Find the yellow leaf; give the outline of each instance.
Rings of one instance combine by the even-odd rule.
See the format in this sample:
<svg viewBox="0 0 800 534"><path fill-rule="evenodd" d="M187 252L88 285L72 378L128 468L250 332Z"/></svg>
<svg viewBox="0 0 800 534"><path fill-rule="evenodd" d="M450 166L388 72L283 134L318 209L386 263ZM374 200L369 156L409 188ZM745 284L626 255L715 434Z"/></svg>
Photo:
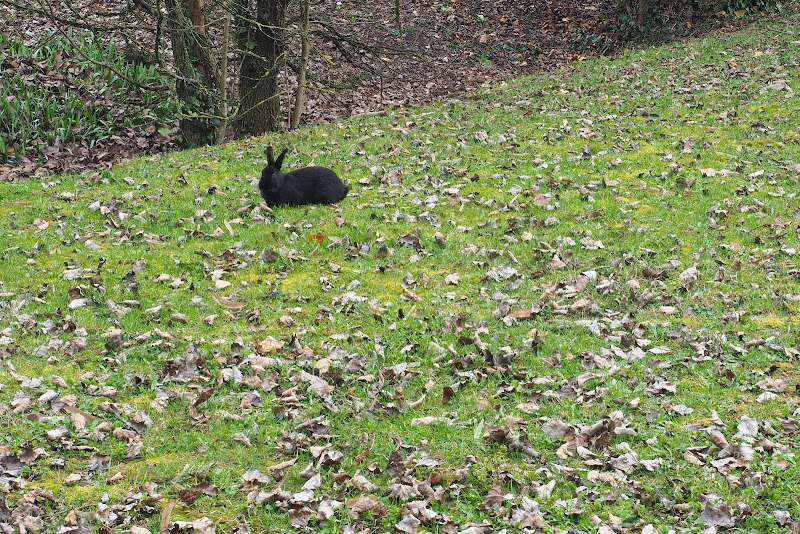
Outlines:
<svg viewBox="0 0 800 534"><path fill-rule="evenodd" d="M515 310L508 314L508 316L517 319L525 319L529 318L532 314L532 310L528 308L528 309Z"/></svg>
<svg viewBox="0 0 800 534"><path fill-rule="evenodd" d="M281 350L286 343L283 341L277 340L270 336L266 336L268 337L258 343L257 348L258 351L263 354L269 353L276 352Z"/></svg>

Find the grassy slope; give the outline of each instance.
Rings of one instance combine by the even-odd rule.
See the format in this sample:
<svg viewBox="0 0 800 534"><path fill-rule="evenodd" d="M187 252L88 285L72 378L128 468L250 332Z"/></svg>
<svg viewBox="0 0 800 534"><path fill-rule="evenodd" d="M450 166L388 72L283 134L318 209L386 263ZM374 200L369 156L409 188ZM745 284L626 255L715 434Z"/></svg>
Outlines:
<svg viewBox="0 0 800 534"><path fill-rule="evenodd" d="M429 506L441 515L422 528L448 530L447 514L460 530L485 520L502 529L527 496L538 501L548 528L593 530L601 523L701 531L702 494L716 494L734 510L737 532L776 530L773 510L786 510L798 521L796 398L798 200L800 98L779 82L798 79L798 19L793 17L728 36L629 53L615 60L589 60L568 74L514 79L436 106L398 111L241 143L136 160L103 173L0 186L2 333L14 339L2 357L0 404L20 409L0 408L0 448L41 447L45 453L22 472L28 487L8 494L10 508L31 488L50 489L56 497L44 509L53 531L72 509L91 512L102 499L114 506L152 482L163 499L152 509L144 504L105 521L121 531L136 523L157 532L162 509L183 489L209 479L220 492L174 508L171 520L211 517L222 532L246 523L253 532L288 528L285 503L248 505L241 474L297 457L281 484L296 493L305 481L299 473L312 462L322 475L316 494L344 501L371 492L388 506L388 516L374 523L389 532L403 516L402 502L383 493L391 483L386 460L398 447L407 457L428 453L440 465L415 467L413 478L442 473L450 496ZM291 148L286 168L312 162L333 167L353 183L353 193L340 206L261 210L254 185L267 143ZM557 453L565 439L547 434L551 418L582 426L608 420L622 414L630 431L590 437L567 455ZM754 456L746 468L711 465L726 455L713 448L708 426L720 430L738 457L747 456L748 436L736 436L743 415L758 421ZM164 380L165 361L185 357L192 342L205 360L198 377L184 384ZM495 423L524 433L541 456L535 460L481 435ZM127 441L95 426L127 427L141 411L153 418L137 455L126 457ZM263 368L242 364L243 379L225 380L267 335L290 343ZM49 388L91 417L83 430L57 402L39 399ZM639 464L624 473L611 460L630 449L642 460L662 460L651 472ZM330 439L295 432L299 423L319 415L328 419ZM300 370L320 375L335 388L327 404L310 389ZM343 453L342 462L320 467L310 447L326 444ZM199 409L209 420L193 422L188 407L201 385L215 388ZM341 469L351 476L359 470L380 488L366 491L333 476ZM757 401L766 377L789 382L776 399ZM335 347L364 361L362 371L343 370L342 352L333 351L329 373L323 359ZM510 496L503 508L480 506L495 482ZM352 521L341 508L327 524L311 519L312 528L331 532ZM502 321L502 301L516 311L542 308L527 319ZM122 328L128 345L106 352L107 331ZM93 471L87 463L94 452L110 456L108 469ZM675 394L652 393L648 386L662 379L675 384ZM180 393L159 412L151 402L163 391ZM245 308L226 310L213 296L236 296ZM69 310L70 289L88 299L88 305ZM106 301L138 300L116 316ZM631 358L625 340L643 345L644 358ZM86 336L86 351L56 344ZM649 270L671 261L676 266L655 280ZM420 252L398 239L418 231ZM505 346L515 355L508 369L497 357ZM581 290L570 290L590 270L597 275ZM84 267L81 278L66 281L64 271ZM47 430L68 429L61 441L46 437ZM140 258L146 266L132 278L125 275ZM696 265L696 282L678 276ZM429 415L445 418L429 425L416 420ZM268 376L278 381L275 389L259 387ZM77 484L63 484L73 472L84 476ZM469 475L456 473L471 454ZM290 352L294 334L305 353ZM25 377L42 377L42 385L20 382ZM291 451L281 454L281 431ZM706 343L704 357L690 343ZM554 479L552 494L539 488ZM218 290L215 277L232 284Z"/></svg>

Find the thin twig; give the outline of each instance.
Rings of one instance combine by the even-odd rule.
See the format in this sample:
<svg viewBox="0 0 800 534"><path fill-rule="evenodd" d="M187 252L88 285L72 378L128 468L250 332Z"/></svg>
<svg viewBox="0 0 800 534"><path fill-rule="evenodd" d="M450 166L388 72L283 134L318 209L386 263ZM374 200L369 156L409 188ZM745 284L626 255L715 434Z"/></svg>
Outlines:
<svg viewBox="0 0 800 534"><path fill-rule="evenodd" d="M124 24L120 25L107 25L94 22L94 23L83 20L65 18L57 15L52 10L52 6L50 12L44 9L11 0L0 0L0 5L5 5L17 8L27 12L47 17L56 22L68 25L68 26L96 31L113 31L123 29L152 30L155 28L149 26ZM109 14L105 16L111 17L120 16L115 14ZM123 10L120 15L126 13Z"/></svg>
<svg viewBox="0 0 800 534"><path fill-rule="evenodd" d="M222 143L227 135L228 109L227 78L228 60L227 56L229 48L230 32L231 13L226 10L226 15L223 30L222 40L223 39L219 71L220 80L219 81L222 117L218 129L216 143Z"/></svg>
<svg viewBox="0 0 800 534"><path fill-rule="evenodd" d="M156 91L168 89L168 85L145 85L140 83L121 72L116 68L106 62L98 61L88 56L72 39L58 23L56 25L57 30L72 46L83 58L98 66L100 66L109 70L126 82L134 86L147 91ZM52 6L48 0L43 0L50 11L51 17L54 22L57 22Z"/></svg>

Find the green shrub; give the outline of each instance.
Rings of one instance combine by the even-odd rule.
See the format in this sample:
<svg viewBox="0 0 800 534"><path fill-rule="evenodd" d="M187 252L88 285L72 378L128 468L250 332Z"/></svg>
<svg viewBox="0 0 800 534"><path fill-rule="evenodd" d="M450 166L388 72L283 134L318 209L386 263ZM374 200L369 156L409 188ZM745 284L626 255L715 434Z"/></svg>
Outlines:
<svg viewBox="0 0 800 534"><path fill-rule="evenodd" d="M743 11L747 14L753 14L765 12L777 12L783 10L783 3L777 0L617 0L617 29L622 38L633 41L648 40L666 40L683 35L689 30L716 17L721 13L733 14Z"/></svg>
<svg viewBox="0 0 800 534"><path fill-rule="evenodd" d="M138 88L117 75L114 70L142 85L165 85L169 81L156 67L127 62L115 44L103 42L86 33L68 33L67 37L51 35L41 40L36 46L28 47L17 37L0 36L0 161L18 160L24 157L41 163L47 159L45 148L57 142L67 143L84 138L90 146L128 128L140 129L156 123L160 124L172 122L177 113L177 104L172 97ZM99 64L109 65L111 69Z"/></svg>
<svg viewBox="0 0 800 534"><path fill-rule="evenodd" d="M749 14L760 13L769 13L782 11L783 7L783 2L776 0L730 0L723 3L724 10L730 13L742 10Z"/></svg>

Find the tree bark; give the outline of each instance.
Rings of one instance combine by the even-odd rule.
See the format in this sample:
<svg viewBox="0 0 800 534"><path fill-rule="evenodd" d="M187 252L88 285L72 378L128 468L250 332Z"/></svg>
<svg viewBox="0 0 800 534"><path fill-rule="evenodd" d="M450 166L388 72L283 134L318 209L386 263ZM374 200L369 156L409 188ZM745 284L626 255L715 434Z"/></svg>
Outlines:
<svg viewBox="0 0 800 534"><path fill-rule="evenodd" d="M198 36L207 37L206 30L205 9L205 0L185 0L187 15L190 15L194 31ZM200 49L201 44L199 40L195 40L193 44L193 49L194 55L199 58L203 55ZM197 66L201 71L204 78L208 78L210 74L207 70L207 65L204 65L203 62L198 62Z"/></svg>
<svg viewBox="0 0 800 534"><path fill-rule="evenodd" d="M256 0L256 19L252 20L246 0L240 0L237 16L240 29L240 46L245 51L240 70L240 108L237 118L240 131L255 135L279 129L281 118L280 91L278 77L284 62L285 38L285 17L289 0Z"/></svg>
<svg viewBox="0 0 800 534"><path fill-rule="evenodd" d="M219 80L220 96L222 117L216 133L216 143L223 143L227 135L228 113L229 111L227 85L228 55L230 40L230 28L231 14L226 11L222 37L223 41L220 57Z"/></svg>
<svg viewBox="0 0 800 534"><path fill-rule="evenodd" d="M185 141L191 145L209 144L214 141L215 123L219 121L219 108L218 75L216 63L211 53L212 47L205 33L205 27L196 27L192 20L198 21L195 9L188 0L165 0L165 7L167 11L167 24L173 48L174 67L177 72L176 93L182 104L181 132Z"/></svg>

